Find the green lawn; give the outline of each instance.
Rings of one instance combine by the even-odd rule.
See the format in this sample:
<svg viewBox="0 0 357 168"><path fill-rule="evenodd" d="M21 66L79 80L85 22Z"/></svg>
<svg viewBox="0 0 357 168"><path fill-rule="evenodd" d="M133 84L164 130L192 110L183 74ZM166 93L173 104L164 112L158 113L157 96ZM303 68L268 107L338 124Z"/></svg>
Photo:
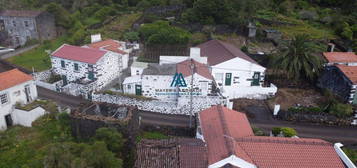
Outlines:
<svg viewBox="0 0 357 168"><path fill-rule="evenodd" d="M39 46L29 51L23 53L19 55L6 59L7 61L25 68L32 71L32 67L37 72L49 69L51 68L51 64L49 55L44 51L48 50L52 52L59 47L64 43L65 43L66 36L62 36L52 41L46 41L44 42Z"/></svg>

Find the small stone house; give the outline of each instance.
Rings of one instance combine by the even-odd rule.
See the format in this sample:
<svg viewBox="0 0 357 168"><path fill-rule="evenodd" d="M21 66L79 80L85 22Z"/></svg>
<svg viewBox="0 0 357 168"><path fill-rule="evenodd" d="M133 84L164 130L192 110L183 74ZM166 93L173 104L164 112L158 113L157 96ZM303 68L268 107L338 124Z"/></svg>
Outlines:
<svg viewBox="0 0 357 168"><path fill-rule="evenodd" d="M322 88L328 89L340 97L346 102L354 104L357 104L357 96L356 92L357 86L357 66L336 65L334 66L327 66L324 70L318 81L318 86Z"/></svg>
<svg viewBox="0 0 357 168"><path fill-rule="evenodd" d="M37 99L38 94L35 82L31 76L26 74L22 72L17 69L12 70L0 73L0 130L5 130L6 128L20 122L15 119L19 119L17 118L14 112L16 103L27 104L32 102ZM29 120L32 118L28 118L25 120ZM27 113L22 115L28 115ZM29 122L32 122L35 118L34 119Z"/></svg>
<svg viewBox="0 0 357 168"><path fill-rule="evenodd" d="M75 46L64 44L59 48L51 54L52 70L57 74L61 75L64 86L72 82L86 84L95 82L95 90L99 90L112 81L117 78L120 72L120 66L119 59L120 57L117 53L109 51L94 48L82 47Z"/></svg>
<svg viewBox="0 0 357 168"><path fill-rule="evenodd" d="M52 39L56 37L56 31L55 20L53 15L47 12L43 11L37 11L15 10L5 10L0 12L0 32L6 35L10 42L9 46L16 47L20 46L25 45L27 41L32 39L43 40L48 40ZM6 39L2 39L0 42L6 41Z"/></svg>

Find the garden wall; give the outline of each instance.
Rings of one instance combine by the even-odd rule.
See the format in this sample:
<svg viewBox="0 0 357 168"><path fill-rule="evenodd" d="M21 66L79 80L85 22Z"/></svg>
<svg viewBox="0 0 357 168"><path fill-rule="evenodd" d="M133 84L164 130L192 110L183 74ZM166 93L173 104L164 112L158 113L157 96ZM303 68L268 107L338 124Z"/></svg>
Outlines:
<svg viewBox="0 0 357 168"><path fill-rule="evenodd" d="M29 111L22 110L18 109L14 109L14 110L11 114L14 123L16 126L16 124L28 127L30 127L32 126L32 122L36 120L38 118L44 115L46 112L42 107L38 107Z"/></svg>

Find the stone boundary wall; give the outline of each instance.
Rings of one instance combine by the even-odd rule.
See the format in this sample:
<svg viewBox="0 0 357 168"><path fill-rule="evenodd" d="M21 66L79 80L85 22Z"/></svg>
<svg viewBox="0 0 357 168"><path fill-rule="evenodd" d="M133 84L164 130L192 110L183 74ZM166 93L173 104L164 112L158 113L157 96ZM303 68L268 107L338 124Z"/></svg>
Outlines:
<svg viewBox="0 0 357 168"><path fill-rule="evenodd" d="M167 114L176 114L189 115L190 109L190 101L189 96L179 98L178 102L168 101L167 102L158 100L142 100L121 96L117 95L101 94L93 94L92 98L93 101L110 103L114 104L123 105L128 105L137 107L140 110L155 112ZM227 101L223 98L208 96L194 96L193 101L193 113L196 113L204 109L211 107L212 105L223 104Z"/></svg>
<svg viewBox="0 0 357 168"><path fill-rule="evenodd" d="M38 107L28 111L18 109L14 109L11 113L11 115L13 119L14 124L21 125L26 127L30 127L32 126L32 122L36 120L38 118L44 115L46 112L42 107Z"/></svg>

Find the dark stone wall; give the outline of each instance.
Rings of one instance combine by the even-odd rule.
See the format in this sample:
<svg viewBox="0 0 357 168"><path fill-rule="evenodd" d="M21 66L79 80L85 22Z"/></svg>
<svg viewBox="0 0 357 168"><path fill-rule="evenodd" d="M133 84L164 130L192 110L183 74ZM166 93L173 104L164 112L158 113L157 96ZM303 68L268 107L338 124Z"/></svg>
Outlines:
<svg viewBox="0 0 357 168"><path fill-rule="evenodd" d="M327 66L320 76L320 78L318 80L318 86L321 88L329 89L331 91L335 94L341 97L343 100L348 101L349 99L350 94L352 85L352 83L337 67L333 66Z"/></svg>
<svg viewBox="0 0 357 168"><path fill-rule="evenodd" d="M56 31L55 20L53 15L47 12L43 12L43 13L36 17L37 29L37 30L39 34L39 38L42 40L49 40L55 38L57 34Z"/></svg>

